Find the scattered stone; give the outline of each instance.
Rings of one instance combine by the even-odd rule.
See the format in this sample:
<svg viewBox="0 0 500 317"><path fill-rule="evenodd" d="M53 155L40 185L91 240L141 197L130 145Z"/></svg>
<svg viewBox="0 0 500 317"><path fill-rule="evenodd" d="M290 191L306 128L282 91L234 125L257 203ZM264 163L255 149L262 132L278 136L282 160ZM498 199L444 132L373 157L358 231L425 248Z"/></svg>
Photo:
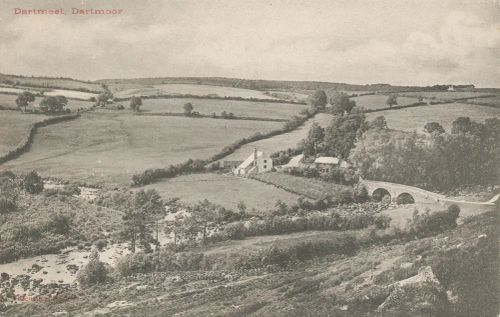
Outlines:
<svg viewBox="0 0 500 317"><path fill-rule="evenodd" d="M482 239L487 238L487 235L486 234L482 234L478 236L478 239Z"/></svg>
<svg viewBox="0 0 500 317"><path fill-rule="evenodd" d="M70 264L66 265L67 272L68 271L72 273L76 273L79 269L79 266L78 266L74 264Z"/></svg>
<svg viewBox="0 0 500 317"><path fill-rule="evenodd" d="M434 274L430 265L420 269L418 274L407 279L397 282L393 284L394 288L386 299L377 309L378 312L389 315L414 316L434 316L439 312L440 308L444 307L448 302L447 294L441 286L439 281Z"/></svg>
<svg viewBox="0 0 500 317"><path fill-rule="evenodd" d="M68 316L68 312L66 311L62 311L58 312L55 312L51 315L56 317L59 316Z"/></svg>
<svg viewBox="0 0 500 317"><path fill-rule="evenodd" d="M347 306L349 305L343 305L345 306L341 306L339 309L343 311L347 311L349 307Z"/></svg>
<svg viewBox="0 0 500 317"><path fill-rule="evenodd" d="M147 285L140 285L136 287L136 290L145 290L149 289L149 286Z"/></svg>

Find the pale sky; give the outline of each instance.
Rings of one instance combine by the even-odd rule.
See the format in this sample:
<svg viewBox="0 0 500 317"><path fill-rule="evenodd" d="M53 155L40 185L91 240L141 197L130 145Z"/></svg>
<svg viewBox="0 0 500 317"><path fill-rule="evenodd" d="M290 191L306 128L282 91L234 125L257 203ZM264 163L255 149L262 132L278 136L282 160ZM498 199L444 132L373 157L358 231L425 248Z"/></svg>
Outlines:
<svg viewBox="0 0 500 317"><path fill-rule="evenodd" d="M82 79L193 76L213 76L258 79L311 80L352 83L386 83L402 85L431 85L439 83L473 83L481 87L500 87L500 2L496 0L301 0L174 0L155 1L139 0L108 0L92 1L56 0L0 0L0 72L9 74L63 76ZM115 16L80 16L70 15L72 8L123 9L125 13ZM64 8L67 16L14 15L14 8L35 9Z"/></svg>

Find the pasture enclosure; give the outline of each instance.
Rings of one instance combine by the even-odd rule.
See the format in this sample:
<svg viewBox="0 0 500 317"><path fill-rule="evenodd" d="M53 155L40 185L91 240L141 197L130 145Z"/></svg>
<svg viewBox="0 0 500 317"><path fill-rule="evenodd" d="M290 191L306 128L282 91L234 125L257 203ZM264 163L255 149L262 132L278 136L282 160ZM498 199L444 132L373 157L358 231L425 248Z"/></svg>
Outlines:
<svg viewBox="0 0 500 317"><path fill-rule="evenodd" d="M202 96L211 95L216 95L220 97L238 97L245 98L272 99L272 97L266 95L261 91L246 89L220 86L188 84L162 84L156 85L146 86L116 91L114 95L119 98L138 96L171 95L178 94Z"/></svg>
<svg viewBox="0 0 500 317"><path fill-rule="evenodd" d="M357 107L362 107L368 110L376 109L387 108L386 102L388 97L387 95L368 95L364 96L361 96L349 98L356 102ZM419 102L418 101L418 98L402 97L398 97L397 100L399 106L403 106Z"/></svg>
<svg viewBox="0 0 500 317"><path fill-rule="evenodd" d="M40 128L29 152L4 165L8 168L26 171L34 169L42 174L93 183L101 182L126 184L130 183L132 175L150 168L157 168L186 161L188 158L197 159L205 159L217 153L225 146L237 140L259 132L265 132L279 128L283 124L274 122L196 119L177 117L151 117L135 116L129 113L120 113L108 111L86 112L77 120Z"/></svg>
<svg viewBox="0 0 500 317"><path fill-rule="evenodd" d="M222 161L226 160L233 161L244 160L251 154L254 148L264 152L264 153L269 154L279 151L291 148L296 148L298 143L306 137L313 123L315 122L324 127L329 126L333 115L323 113L319 113L312 118L306 121L303 125L292 131L254 142L249 143L244 145L233 153L220 160Z"/></svg>
<svg viewBox="0 0 500 317"><path fill-rule="evenodd" d="M88 100L92 97L97 98L97 94L93 93L77 91L71 90L55 89L44 93L44 95L49 96L50 96L62 95L68 98L72 98Z"/></svg>
<svg viewBox="0 0 500 317"><path fill-rule="evenodd" d="M36 122L41 121L47 117L45 115L23 114L18 111L0 111L0 135L2 136L0 139L0 157L16 147L21 141L25 139L29 132L31 125Z"/></svg>
<svg viewBox="0 0 500 317"><path fill-rule="evenodd" d="M485 119L495 117L500 118L500 109L496 109L491 107L458 103L451 103L435 105L423 106L394 110L389 110L371 113L366 114L369 121L378 116L385 116L389 128L398 130L423 132L424 125L429 122L437 122L441 124L447 132L450 132L452 122L458 117L469 117L473 120L480 121L484 121Z"/></svg>
<svg viewBox="0 0 500 317"><path fill-rule="evenodd" d="M170 199L176 197L180 198L181 202L189 204L194 204L201 200L207 199L212 202L233 210L237 212L237 206L240 201L244 202L249 213L254 208L256 212L264 212L274 208L277 200L281 200L287 203L295 203L299 196L293 194L286 191L250 178L244 178L231 175L227 175L208 173L198 174L185 175L146 186L145 189L156 189L164 199Z"/></svg>
<svg viewBox="0 0 500 317"><path fill-rule="evenodd" d="M333 183L329 183L318 179L301 177L279 172L269 172L271 173L266 173L254 175L253 178L272 185L305 197L311 199L320 199L325 197L325 196L337 194L344 190L347 190L351 188L350 186L341 185Z"/></svg>
<svg viewBox="0 0 500 317"><path fill-rule="evenodd" d="M184 103L191 103L196 111L204 115L210 115L213 113L220 116L222 112L231 113L238 117L258 117L278 119L288 119L299 114L300 111L308 107L304 105L289 104L283 103L261 102L227 100L207 99L174 98L170 99L144 99L141 111L153 113L170 112L182 113ZM121 104L127 104L127 101Z"/></svg>

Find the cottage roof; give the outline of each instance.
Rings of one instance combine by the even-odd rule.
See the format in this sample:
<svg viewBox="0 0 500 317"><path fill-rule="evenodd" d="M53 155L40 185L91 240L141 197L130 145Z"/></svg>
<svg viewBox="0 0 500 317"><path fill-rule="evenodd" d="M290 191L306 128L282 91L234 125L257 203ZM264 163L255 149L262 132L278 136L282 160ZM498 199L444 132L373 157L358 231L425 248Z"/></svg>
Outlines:
<svg viewBox="0 0 500 317"><path fill-rule="evenodd" d="M244 161L237 167L240 168L246 168L251 165L254 161L254 153L253 153ZM257 157L259 157L263 156L263 152L261 151L257 151Z"/></svg>
<svg viewBox="0 0 500 317"><path fill-rule="evenodd" d="M335 164L335 165L339 164L339 159L335 157L319 157L315 159L314 163L323 164Z"/></svg>

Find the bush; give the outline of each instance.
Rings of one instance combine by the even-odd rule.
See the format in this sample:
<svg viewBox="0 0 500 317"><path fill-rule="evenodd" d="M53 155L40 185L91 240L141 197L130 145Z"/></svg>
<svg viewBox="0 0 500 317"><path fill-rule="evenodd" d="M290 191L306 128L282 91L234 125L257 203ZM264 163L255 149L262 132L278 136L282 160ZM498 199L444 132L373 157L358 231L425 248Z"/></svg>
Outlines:
<svg viewBox="0 0 500 317"><path fill-rule="evenodd" d="M33 194L37 194L43 191L44 187L43 181L41 177L38 175L36 171L30 171L25 177L23 182L23 186L26 192Z"/></svg>
<svg viewBox="0 0 500 317"><path fill-rule="evenodd" d="M100 261L98 252L95 248L91 253L89 257L89 261L87 265L78 273L77 279L81 286L86 286L92 286L91 285L104 283L108 278L108 270L103 262Z"/></svg>
<svg viewBox="0 0 500 317"><path fill-rule="evenodd" d="M454 207L450 206L449 210L443 211L438 211L431 213L428 211L425 213L420 215L416 209L414 213L413 217L409 223L409 231L413 233L419 237L424 237L439 233L449 229L455 228L457 225L456 221L458 217L460 212L460 208L458 206Z"/></svg>
<svg viewBox="0 0 500 317"><path fill-rule="evenodd" d="M360 203L366 202L369 198L368 192L365 186L360 184L358 184L353 190L353 198L355 202Z"/></svg>

